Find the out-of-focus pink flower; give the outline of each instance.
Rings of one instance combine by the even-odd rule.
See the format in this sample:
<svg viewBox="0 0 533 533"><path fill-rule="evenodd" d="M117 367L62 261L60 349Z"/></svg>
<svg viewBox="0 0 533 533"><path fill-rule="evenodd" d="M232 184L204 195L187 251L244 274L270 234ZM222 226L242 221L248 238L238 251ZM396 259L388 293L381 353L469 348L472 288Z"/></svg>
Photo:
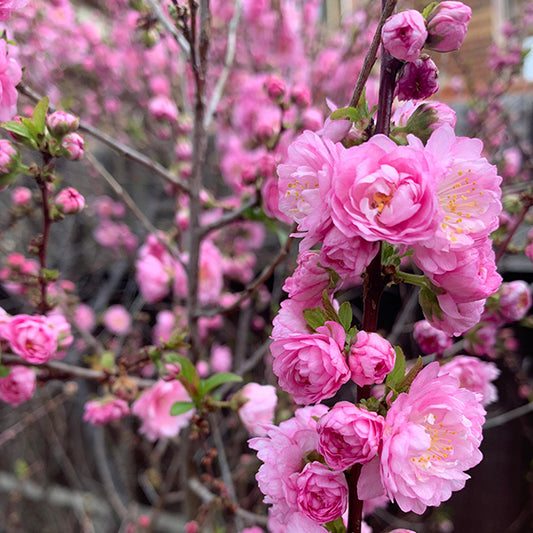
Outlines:
<svg viewBox="0 0 533 533"><path fill-rule="evenodd" d="M316 334L306 333L276 340L271 345L271 352L274 358L273 371L278 377L281 388L292 395L296 402L304 405L317 402L333 396L343 384L349 380L350 372L342 351L344 347L345 337L345 332L340 324L333 322L327 322L324 326L317 328Z"/></svg>
<svg viewBox="0 0 533 533"><path fill-rule="evenodd" d="M308 107L311 103L311 93L309 89L306 85L301 84L297 84L292 87L291 92L291 100L298 106L303 108Z"/></svg>
<svg viewBox="0 0 533 533"><path fill-rule="evenodd" d="M52 358L56 359L63 359L66 355L66 350L70 347L74 340L71 330L70 324L62 313L57 309L53 309L47 317L48 322L51 327L57 331L57 351Z"/></svg>
<svg viewBox="0 0 533 533"><path fill-rule="evenodd" d="M426 44L427 47L440 52L449 52L458 49L463 43L467 30L468 23L471 17L472 11L470 7L458 1L450 1L446 0L438 3L428 16L427 20L428 38Z"/></svg>
<svg viewBox="0 0 533 533"><path fill-rule="evenodd" d="M239 533L264 533L264 532L261 528L257 526L253 526L253 527L244 529Z"/></svg>
<svg viewBox="0 0 533 533"><path fill-rule="evenodd" d="M0 400L10 404L16 406L28 400L33 396L36 386L36 379L35 372L29 368L21 365L11 366L9 374L5 377L0 377Z"/></svg>
<svg viewBox="0 0 533 533"><path fill-rule="evenodd" d="M378 334L373 332L368 333L364 331L357 332L356 342L351 347L348 361L351 372L351 378L357 385L362 386L382 383L386 376L394 367L396 357L395 350L389 342Z"/></svg>
<svg viewBox="0 0 533 533"><path fill-rule="evenodd" d="M267 435L267 427L273 423L275 410L277 403L277 397L275 388L270 385L260 385L256 383L249 383L242 388L239 394L245 399L248 400L238 411L239 416L244 426L252 436L256 436L263 437Z"/></svg>
<svg viewBox="0 0 533 533"><path fill-rule="evenodd" d="M20 82L22 76L22 72L20 67L16 60L12 58L8 58L7 42L3 38L0 42L0 121L8 121L12 119L16 113L16 109L18 93L15 86ZM9 14L9 7L7 10L0 7L0 20L5 20L6 10Z"/></svg>
<svg viewBox="0 0 533 533"><path fill-rule="evenodd" d="M412 62L417 60L420 54L428 35L425 24L425 20L421 13L415 10L406 10L395 14L388 18L383 27L382 32L382 40L386 51L394 57L401 60Z"/></svg>
<svg viewBox="0 0 533 533"><path fill-rule="evenodd" d="M12 200L15 205L21 206L26 205L30 202L32 194L30 189L23 187L16 187L12 192Z"/></svg>
<svg viewBox="0 0 533 533"><path fill-rule="evenodd" d="M465 339L465 350L470 354L481 356L486 355L492 357L496 355L496 343L498 331L498 327L495 323L487 322L481 322L479 327L476 326L472 331L468 333Z"/></svg>
<svg viewBox="0 0 533 533"><path fill-rule="evenodd" d="M309 107L303 111L301 117L302 125L303 129L313 131L318 131L323 127L324 119L321 111L315 107Z"/></svg>
<svg viewBox="0 0 533 533"><path fill-rule="evenodd" d="M159 344L162 342L166 342L169 340L174 329L176 320L174 314L170 311L166 310L162 310L157 314L155 327L154 325L152 336L154 344Z"/></svg>
<svg viewBox="0 0 533 533"><path fill-rule="evenodd" d="M233 359L231 350L228 346L214 345L212 348L210 358L210 365L213 372L218 373L223 372L227 372L231 371Z"/></svg>
<svg viewBox="0 0 533 533"><path fill-rule="evenodd" d="M286 86L284 81L278 76L274 74L270 74L265 80L265 89L270 99L274 101L274 102L278 102L282 100L285 94L286 90Z"/></svg>
<svg viewBox="0 0 533 533"><path fill-rule="evenodd" d="M434 62L425 53L422 57L404 65L397 83L396 90L396 95L399 100L418 100L428 98L438 90L438 70Z"/></svg>
<svg viewBox="0 0 533 533"><path fill-rule="evenodd" d="M437 222L435 218L438 209L436 192L435 169L432 158L427 157L422 150L398 145L383 135L376 135L364 144L346 149L336 164L332 179L331 214L335 226L348 237L361 237L368 241L376 241L385 240L391 243L411 244L431 238L435 232ZM319 210L326 210L322 206Z"/></svg>
<svg viewBox="0 0 533 533"><path fill-rule="evenodd" d="M435 362L423 369L414 380L408 393L400 394L387 413L380 457L380 474L384 489L389 498L394 499L404 512L412 511L421 515L428 506L436 506L450 498L452 492L462 489L469 476L464 472L479 463L483 457L479 449L482 438L482 426L485 420L485 411L475 393L461 387L458 379L448 374L439 376L440 365ZM373 479L378 484L380 479ZM364 492L359 495L364 499Z"/></svg>
<svg viewBox="0 0 533 533"><path fill-rule="evenodd" d="M76 131L79 127L79 121L76 116L66 111L59 110L52 113L47 117L46 122L48 128L53 136L57 138L60 138L69 133Z"/></svg>
<svg viewBox="0 0 533 533"><path fill-rule="evenodd" d="M69 160L76 161L82 159L84 152L84 142L83 137L79 134L74 132L66 135L63 139L61 143L62 152Z"/></svg>
<svg viewBox="0 0 533 533"><path fill-rule="evenodd" d="M297 493L297 501L299 510L321 525L337 519L342 516L347 507L348 501L348 486L343 472L335 472L331 470L326 466L318 462L314 461L306 465L296 479Z"/></svg>
<svg viewBox="0 0 533 533"><path fill-rule="evenodd" d="M173 404L178 401L190 401L190 398L182 384L178 381L167 381L159 380L155 385L143 391L140 396L132 405L132 413L139 417L143 421L139 430L141 434L145 435L148 440L153 441L163 438L170 438L176 436L182 428L186 426L193 415L193 410L177 416L170 415L170 411Z"/></svg>
<svg viewBox="0 0 533 533"><path fill-rule="evenodd" d="M13 352L32 364L40 364L48 361L53 358L57 350L58 340L58 331L52 327L46 316L36 315L33 316L21 314L13 317L2 331Z"/></svg>
<svg viewBox="0 0 533 533"><path fill-rule="evenodd" d="M55 204L59 211L64 214L73 214L78 213L83 210L85 203L85 199L76 189L69 187L70 188L63 189L56 195L55 200Z"/></svg>
<svg viewBox="0 0 533 533"><path fill-rule="evenodd" d="M117 304L109 307L104 313L102 318L104 326L112 333L116 335L127 335L131 330L131 326L132 326L130 313L121 305Z"/></svg>
<svg viewBox="0 0 533 533"><path fill-rule="evenodd" d="M118 420L128 415L130 411L127 402L119 398L109 396L101 399L90 401L85 404L85 410L83 420L94 425L103 425L115 420Z"/></svg>
<svg viewBox="0 0 533 533"><path fill-rule="evenodd" d="M89 332L94 328L95 322L95 318L93 310L87 305L82 303L79 303L76 308L74 315L74 322L79 328Z"/></svg>
<svg viewBox="0 0 533 533"><path fill-rule="evenodd" d="M426 320L422 320L415 323L413 334L415 340L418 344L424 354L430 354L435 353L439 355L443 354L445 350L449 349L453 343L452 337L440 330L434 327Z"/></svg>
<svg viewBox="0 0 533 533"><path fill-rule="evenodd" d="M323 290L329 288L330 275L326 269L319 265L319 254L311 251L306 251L299 254L297 259L298 265L292 276L286 279L283 289L293 301L305 302L308 307L314 307L320 303Z"/></svg>
<svg viewBox="0 0 533 533"><path fill-rule="evenodd" d="M176 122L178 118L178 110L176 106L173 101L166 96L161 95L155 97L150 100L149 105L149 111L153 117L157 120L164 120L170 122Z"/></svg>
<svg viewBox="0 0 533 533"><path fill-rule="evenodd" d="M459 379L460 386L480 395L482 398L481 404L485 406L497 400L498 394L496 387L492 382L499 376L500 371L494 363L490 362L485 362L475 357L459 355L455 357L449 362L440 367L439 376L449 374L454 376Z"/></svg>
<svg viewBox="0 0 533 533"><path fill-rule="evenodd" d="M532 300L530 287L524 280L516 280L511 282L503 283L499 292L500 297L499 302L500 303L499 310L501 316L508 322L512 322L520 320L525 317L531 306Z"/></svg>
<svg viewBox="0 0 533 533"><path fill-rule="evenodd" d="M5 175L10 173L13 169L13 164L17 161L18 157L18 153L10 141L3 139L0 142L0 175ZM1 86L1 76L0 78L0 88ZM0 99L0 107L1 105L1 97ZM1 106L0 108L0 114L1 112Z"/></svg>
<svg viewBox="0 0 533 533"><path fill-rule="evenodd" d="M370 461L376 456L383 432L384 418L379 414L360 408L349 402L342 401L335 404L330 410L318 420L317 429L319 436L318 450L324 457L328 466L335 470L341 471L356 463L364 464Z"/></svg>

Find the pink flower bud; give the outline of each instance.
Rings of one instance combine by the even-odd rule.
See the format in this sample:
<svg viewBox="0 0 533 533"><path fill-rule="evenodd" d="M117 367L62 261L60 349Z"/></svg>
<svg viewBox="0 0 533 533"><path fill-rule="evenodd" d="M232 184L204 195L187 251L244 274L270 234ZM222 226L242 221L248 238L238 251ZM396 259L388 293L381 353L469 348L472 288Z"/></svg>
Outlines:
<svg viewBox="0 0 533 533"><path fill-rule="evenodd" d="M85 205L85 201L83 196L74 188L70 187L62 190L57 194L55 200L55 204L57 208L61 213L66 214L74 214L78 213L83 209Z"/></svg>
<svg viewBox="0 0 533 533"><path fill-rule="evenodd" d="M286 87L285 83L279 76L272 74L266 78L265 83L265 89L270 99L276 102L282 100L284 96L286 91Z"/></svg>
<svg viewBox="0 0 533 533"><path fill-rule="evenodd" d="M311 103L311 94L309 89L306 85L298 84L292 88L291 93L291 100L298 106L303 108L308 107Z"/></svg>
<svg viewBox="0 0 533 533"><path fill-rule="evenodd" d="M427 320L422 320L415 323L413 334L415 340L424 354L430 354L434 353L439 354L443 354L445 350L449 349L453 343L452 337L446 333L433 327Z"/></svg>
<svg viewBox="0 0 533 533"><path fill-rule="evenodd" d="M18 161L18 152L9 141L5 140L0 140L0 176L2 175L9 174L12 170L13 164Z"/></svg>
<svg viewBox="0 0 533 533"><path fill-rule="evenodd" d="M396 91L396 95L399 100L418 100L428 98L438 90L438 70L434 62L426 55L425 55L413 62L408 63L403 67L400 78L398 80Z"/></svg>
<svg viewBox="0 0 533 533"><path fill-rule="evenodd" d="M185 533L198 533L200 530L198 523L195 521L189 521L191 522L187 522L185 526Z"/></svg>
<svg viewBox="0 0 533 533"><path fill-rule="evenodd" d="M318 450L324 457L328 466L335 470L343 470L356 463L364 464L369 462L376 456L384 428L384 418L379 414L360 408L349 402L341 401L334 405L331 410L320 418L317 424L317 430L319 434Z"/></svg>
<svg viewBox="0 0 533 533"><path fill-rule="evenodd" d="M506 283L503 283L500 289L500 313L507 322L512 322L523 319L531 306L532 301L531 292L528 284L522 280L518 280Z"/></svg>
<svg viewBox="0 0 533 533"><path fill-rule="evenodd" d="M462 44L466 34L468 23L471 17L472 11L470 7L458 1L442 1L430 13L427 20L429 36L426 43L427 47L440 52L449 52L458 49Z"/></svg>
<svg viewBox="0 0 533 533"><path fill-rule="evenodd" d="M108 396L98 400L91 401L85 404L85 412L83 418L83 420L93 425L101 425L120 419L129 414L130 410L126 401L112 396Z"/></svg>
<svg viewBox="0 0 533 533"><path fill-rule="evenodd" d="M421 13L415 10L406 10L391 16L385 23L382 30L382 40L386 51L394 57L400 60L412 62L418 59L425 42L428 35L425 24L425 20Z"/></svg>
<svg viewBox="0 0 533 533"><path fill-rule="evenodd" d="M26 401L32 397L36 387L36 379L35 374L31 369L21 365L17 365L10 368L9 375L0 379L0 400L15 406Z"/></svg>
<svg viewBox="0 0 533 533"><path fill-rule="evenodd" d="M84 141L82 136L76 133L68 133L63 139L61 145L62 151L64 156L73 161L79 160L83 157L84 151Z"/></svg>
<svg viewBox="0 0 533 533"><path fill-rule="evenodd" d="M21 206L26 205L30 202L31 198L31 192L29 188L23 187L16 187L12 193L12 200L15 205Z"/></svg>
<svg viewBox="0 0 533 533"><path fill-rule="evenodd" d="M52 135L57 138L61 138L65 135L73 132L77 130L79 126L79 121L77 117L70 113L60 110L54 112L47 117L47 127Z"/></svg>
<svg viewBox="0 0 533 533"><path fill-rule="evenodd" d="M176 122L178 118L178 110L176 106L172 100L165 96L158 96L150 100L149 105L149 111L152 116L157 120L162 120L170 122Z"/></svg>
<svg viewBox="0 0 533 533"><path fill-rule="evenodd" d="M357 335L356 342L351 348L348 361L351 372L351 378L357 385L362 386L382 383L386 376L394 368L396 354L394 349L391 344L377 333L361 331Z"/></svg>
<svg viewBox="0 0 533 533"><path fill-rule="evenodd" d="M175 151L175 155L177 160L182 161L190 161L192 156L192 144L188 141L181 141L176 144Z"/></svg>
<svg viewBox="0 0 533 533"><path fill-rule="evenodd" d="M131 330L131 317L127 310L121 305L113 305L106 310L103 316L103 322L105 327L112 333L116 335L127 335Z"/></svg>

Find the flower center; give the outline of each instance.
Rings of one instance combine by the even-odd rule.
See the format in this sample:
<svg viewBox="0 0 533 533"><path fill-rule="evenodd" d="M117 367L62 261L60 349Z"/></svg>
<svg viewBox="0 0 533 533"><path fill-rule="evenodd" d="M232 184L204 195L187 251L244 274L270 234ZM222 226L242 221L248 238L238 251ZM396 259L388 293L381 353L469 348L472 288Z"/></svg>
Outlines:
<svg viewBox="0 0 533 533"><path fill-rule="evenodd" d="M379 214L381 214L384 208L389 205L390 201L393 197L393 193L386 194L381 192L376 192L373 196L372 208L377 209Z"/></svg>

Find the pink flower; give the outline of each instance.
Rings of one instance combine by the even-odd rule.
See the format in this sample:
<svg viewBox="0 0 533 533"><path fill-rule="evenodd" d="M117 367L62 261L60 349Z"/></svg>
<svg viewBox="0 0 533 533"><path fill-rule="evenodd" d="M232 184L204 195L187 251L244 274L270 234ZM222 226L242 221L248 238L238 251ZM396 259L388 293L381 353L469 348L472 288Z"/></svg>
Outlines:
<svg viewBox="0 0 533 533"><path fill-rule="evenodd" d="M3 328L2 333L10 345L13 352L32 364L40 364L48 361L53 358L57 350L58 340L58 331L52 327L46 316L36 315L32 316L21 314L13 317L7 325Z"/></svg>
<svg viewBox="0 0 533 533"><path fill-rule="evenodd" d="M70 160L75 161L82 159L84 152L84 142L83 138L80 134L76 133L68 133L63 139L61 143L62 152L65 157Z"/></svg>
<svg viewBox="0 0 533 533"><path fill-rule="evenodd" d="M428 31L427 47L440 52L449 52L458 49L463 43L467 30L468 23L471 17L472 11L470 7L458 1L443 1L436 5L436 6L427 17Z"/></svg>
<svg viewBox="0 0 533 533"><path fill-rule="evenodd" d="M430 101L423 101L408 100L398 107L392 116L392 120L394 124L401 127L406 126L409 120L416 110L423 106L424 106L424 111L427 110L433 111L436 120L429 127L429 129L434 131L443 125L447 124L454 128L456 124L457 117L455 111L447 105L443 103L434 100Z"/></svg>
<svg viewBox="0 0 533 533"><path fill-rule="evenodd" d="M430 354L435 353L440 355L452 346L453 340L451 336L440 330L434 327L426 320L422 320L415 323L413 334L415 340L424 354Z"/></svg>
<svg viewBox="0 0 533 533"><path fill-rule="evenodd" d="M227 372L231 371L233 359L231 350L228 346L214 345L211 350L210 363L212 369L214 373L223 372Z"/></svg>
<svg viewBox="0 0 533 533"><path fill-rule="evenodd" d="M429 98L433 94L438 91L438 70L435 64L430 57L425 54L419 58L412 62L405 64L402 70L396 86L396 95L399 100L417 100Z"/></svg>
<svg viewBox="0 0 533 533"><path fill-rule="evenodd" d="M386 51L394 57L401 60L411 62L417 60L420 54L428 35L425 24L425 20L421 13L415 10L407 10L392 15L385 23L382 30L382 40Z"/></svg>
<svg viewBox="0 0 533 533"><path fill-rule="evenodd" d="M270 385L260 385L256 383L249 383L243 387L239 394L245 399L248 400L238 411L239 416L244 426L251 435L262 437L267 435L267 428L273 423L275 410L277 403L277 395L274 387Z"/></svg>
<svg viewBox="0 0 533 533"><path fill-rule="evenodd" d="M121 305L117 304L109 307L104 313L102 318L104 326L112 333L116 335L126 335L131 332L131 317L128 311Z"/></svg>
<svg viewBox="0 0 533 533"><path fill-rule="evenodd" d="M74 340L72 334L70 324L62 313L57 309L53 309L47 317L48 323L57 333L57 350L52 359L63 359L66 355L66 350L70 347Z"/></svg>
<svg viewBox="0 0 533 533"><path fill-rule="evenodd" d="M0 42L0 121L8 121L12 119L16 113L16 107L18 94L15 86L20 82L22 76L22 72L20 67L16 60L12 58L8 58L8 54L6 41L2 39ZM0 8L0 20L6 20L5 15L8 10Z"/></svg>
<svg viewBox="0 0 533 533"><path fill-rule="evenodd" d="M11 367L8 376L0 378L0 400L10 404L16 406L28 400L33 396L36 386L36 379L35 372L29 368L21 365L16 365Z"/></svg>
<svg viewBox="0 0 533 533"><path fill-rule="evenodd" d="M292 394L295 401L300 404L307 404L314 403L333 396L343 384L349 380L350 372L342 352L345 340L345 332L340 324L333 322L326 322L325 326L317 328L317 334L305 333L275 340L271 345L271 352L274 358L273 370L279 379L279 384L282 389Z"/></svg>
<svg viewBox="0 0 533 533"><path fill-rule="evenodd" d="M350 402L342 401L334 405L329 412L322 416L317 423L317 430L319 434L318 450L324 457L328 466L335 470L344 470L356 463L364 464L372 460L377 454L383 432L384 418L376 413L358 407Z"/></svg>
<svg viewBox="0 0 533 533"><path fill-rule="evenodd" d="M28 2L28 0L0 0L0 21L4 21L10 19L11 11L19 9L25 6Z"/></svg>
<svg viewBox="0 0 533 533"><path fill-rule="evenodd" d="M361 237L368 241L385 240L394 244L411 244L431 238L435 232L437 222L435 218L438 209L437 202L435 176L435 168L432 161L422 150L398 145L383 135L376 135L369 141L361 145L348 148L335 166L331 204L331 216L336 227L348 237Z"/></svg>
<svg viewBox="0 0 533 533"><path fill-rule="evenodd" d="M154 344L160 345L162 341L163 342L167 342L170 338L175 326L175 318L174 314L170 311L166 310L161 310L157 315L156 319L156 323L153 329L152 336Z"/></svg>
<svg viewBox="0 0 533 533"><path fill-rule="evenodd" d="M335 472L331 470L326 466L318 462L314 461L306 465L296 479L297 493L297 501L299 510L321 525L337 519L342 516L347 507L348 501L348 486L343 472Z"/></svg>
<svg viewBox="0 0 533 533"><path fill-rule="evenodd" d="M281 307L277 315L273 321L272 339L277 340L285 340L286 337L308 333L307 323L303 316L304 309L307 308L306 302L294 301L290 299L287 299L281 302Z"/></svg>
<svg viewBox="0 0 533 533"><path fill-rule="evenodd" d="M499 376L500 371L494 363L490 362L485 362L475 357L464 356L460 355L455 357L449 362L441 366L438 376L449 374L459 379L460 386L474 392L482 397L481 404L485 406L497 400L498 394L496 387L492 382Z"/></svg>
<svg viewBox="0 0 533 533"><path fill-rule="evenodd" d="M157 120L163 120L171 122L176 122L178 117L178 111L176 106L173 101L166 96L161 95L155 97L150 100L149 105L149 111L153 117Z"/></svg>
<svg viewBox="0 0 533 533"><path fill-rule="evenodd" d="M356 342L351 347L348 361L351 372L351 378L357 385L362 386L382 383L386 376L394 367L396 356L394 349L391 344L377 333L361 331L357 333Z"/></svg>
<svg viewBox="0 0 533 533"><path fill-rule="evenodd" d="M46 122L48 128L53 136L57 138L60 138L67 134L76 131L79 127L79 119L74 115L65 111L59 110L52 113L47 117Z"/></svg>
<svg viewBox="0 0 533 533"><path fill-rule="evenodd" d="M190 398L182 384L178 381L168 381L158 380L155 385L143 391L139 397L132 405L132 413L139 417L143 421L139 430L141 434L145 435L148 440L153 441L163 438L170 438L176 436L182 428L186 426L193 415L193 410L177 416L172 416L170 412L172 405L178 401L190 401Z"/></svg>
<svg viewBox="0 0 533 533"><path fill-rule="evenodd" d="M14 170L13 167L15 166L18 159L18 153L12 144L8 140L2 139L0 142L0 175L6 175L10 173ZM1 107L0 112L1 114ZM1 77L0 80L1 83Z"/></svg>
<svg viewBox="0 0 533 533"><path fill-rule="evenodd" d="M441 318L434 314L430 315L423 309L426 319L435 327L445 332L450 335L459 336L473 327L479 322L485 306L485 299L468 302L456 302L451 294L447 294L437 295L438 303L442 312Z"/></svg>
<svg viewBox="0 0 533 533"><path fill-rule="evenodd" d="M298 301L307 304L307 307L314 307L320 303L323 290L329 288L330 274L326 269L319 265L319 254L311 251L306 251L299 254L297 261L298 265L292 276L286 279L283 289L293 301Z"/></svg>
<svg viewBox="0 0 533 533"><path fill-rule="evenodd" d="M308 249L322 238L330 225L329 206L328 198L331 187L331 183L334 164L339 158L344 149L341 144L335 144L327 138L323 138L312 132L306 131L291 144L288 149L288 157L285 163L278 166L279 184L279 210L298 223L298 231L307 233L300 249Z"/></svg>
<svg viewBox="0 0 533 533"><path fill-rule="evenodd" d="M282 100L285 94L286 90L286 86L284 81L278 76L274 74L270 74L265 80L265 89L269 97L272 101L277 102Z"/></svg>
<svg viewBox="0 0 533 533"><path fill-rule="evenodd" d="M461 387L458 379L450 375L439 376L440 366L435 362L423 369L414 380L408 393L400 394L389 410L386 417L380 461L381 478L385 491L390 498L395 500L404 512L412 511L421 515L428 506L436 506L450 498L452 492L462 489L469 476L463 472L478 464L483 459L479 448L482 438L482 428L485 418L485 412L476 394Z"/></svg>
<svg viewBox="0 0 533 533"><path fill-rule="evenodd" d="M94 312L92 310L88 305L81 303L76 307L74 315L74 322L78 328L91 332L90 331L94 328L95 322Z"/></svg>
<svg viewBox="0 0 533 533"><path fill-rule="evenodd" d="M522 280L516 280L514 281L502 284L500 291L499 308L500 315L508 322L512 322L520 320L525 317L531 306L532 299L531 296L531 291L528 284Z"/></svg>
<svg viewBox="0 0 533 533"><path fill-rule="evenodd" d="M103 425L115 420L118 420L128 415L130 411L128 404L124 400L114 397L108 396L101 399L88 402L85 405L85 410L83 420L94 425Z"/></svg>
<svg viewBox="0 0 533 533"><path fill-rule="evenodd" d="M83 210L85 203L85 199L75 188L70 187L60 191L55 198L55 204L59 211L64 214L73 214L78 213Z"/></svg>
<svg viewBox="0 0 533 533"><path fill-rule="evenodd" d="M26 205L30 202L32 194L30 189L23 187L16 187L12 192L12 200L15 205L21 206Z"/></svg>

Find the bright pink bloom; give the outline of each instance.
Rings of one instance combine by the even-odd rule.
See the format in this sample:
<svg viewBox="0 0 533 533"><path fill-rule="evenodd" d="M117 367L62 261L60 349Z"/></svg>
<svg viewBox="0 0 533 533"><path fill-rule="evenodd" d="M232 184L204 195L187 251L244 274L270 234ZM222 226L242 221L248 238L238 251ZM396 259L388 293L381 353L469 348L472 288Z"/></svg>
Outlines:
<svg viewBox="0 0 533 533"><path fill-rule="evenodd" d="M157 96L151 99L149 103L149 111L153 117L157 120L163 120L171 122L176 122L178 118L178 111L175 103L166 96Z"/></svg>
<svg viewBox="0 0 533 533"><path fill-rule="evenodd" d="M244 398L248 400L238 411L239 416L243 424L249 433L253 436L266 436L268 427L273 423L275 410L277 403L277 397L275 388L270 385L260 385L256 383L249 383L243 387L239 394Z"/></svg>
<svg viewBox="0 0 533 533"><path fill-rule="evenodd" d="M280 101L284 97L286 90L286 86L284 81L278 76L273 73L266 78L265 83L265 89L270 99L276 102Z"/></svg>
<svg viewBox="0 0 533 533"><path fill-rule="evenodd" d="M446 0L436 5L427 18L428 32L427 47L440 52L449 52L458 49L463 43L467 30L468 23L471 17L472 11L470 7L458 1L448 1Z"/></svg>
<svg viewBox="0 0 533 533"><path fill-rule="evenodd" d="M29 368L21 365L16 365L11 367L8 376L0 378L0 400L10 404L16 406L28 400L33 396L36 386L36 379L35 372Z"/></svg>
<svg viewBox="0 0 533 533"><path fill-rule="evenodd" d="M16 109L18 93L15 86L21 81L22 73L20 66L14 58L8 58L8 54L6 41L2 39L0 42L0 121L8 121L12 119L16 113ZM0 7L0 19L2 19L2 14L6 15Z"/></svg>
<svg viewBox="0 0 533 533"><path fill-rule="evenodd" d="M329 288L330 274L326 269L319 265L319 254L311 251L306 251L299 254L297 261L298 265L292 276L286 279L283 289L293 301L306 303L308 307L314 307L320 303L323 290Z"/></svg>
<svg viewBox="0 0 533 533"><path fill-rule="evenodd" d="M464 356L460 355L455 357L449 362L440 367L439 376L449 374L458 378L460 382L460 386L482 396L481 404L485 406L497 400L498 396L497 388L492 382L500 375L500 371L494 363L490 362L485 362L475 357Z"/></svg>
<svg viewBox="0 0 533 533"><path fill-rule="evenodd" d="M274 358L273 371L278 376L280 388L291 394L296 402L304 405L314 403L333 396L343 384L350 379L350 371L342 351L344 347L345 337L345 332L340 324L326 321L326 325L318 328L316 333L305 333L275 340L271 345L271 352Z"/></svg>
<svg viewBox="0 0 533 533"><path fill-rule="evenodd" d="M408 393L400 394L387 413L380 462L381 479L386 493L390 498L395 500L404 512L412 511L421 515L428 506L436 506L450 498L452 492L462 489L469 476L463 472L478 464L483 457L479 449L482 438L482 426L485 420L485 412L476 394L461 387L458 379L450 375L439 376L440 365L435 362L424 368L414 380Z"/></svg>
<svg viewBox="0 0 533 533"><path fill-rule="evenodd" d="M111 397L105 397L101 399L90 401L85 404L85 410L83 420L94 425L103 425L115 420L118 420L128 415L130 411L127 402L119 398Z"/></svg>
<svg viewBox="0 0 533 533"><path fill-rule="evenodd" d="M58 340L58 332L49 322L47 317L39 315L32 316L21 314L13 317L3 330L3 334L10 345L13 352L32 364L40 364L48 361L53 358L57 350Z"/></svg>
<svg viewBox="0 0 533 533"><path fill-rule="evenodd" d="M62 151L66 158L70 160L75 161L82 159L84 152L84 142L83 138L80 134L76 133L68 133L63 139L61 143Z"/></svg>
<svg viewBox="0 0 533 533"><path fill-rule="evenodd" d="M318 450L324 457L328 466L335 470L344 470L356 463L364 464L370 461L376 456L383 432L384 418L378 414L359 407L349 402L342 401L335 404L330 410L318 420L317 429L319 436Z"/></svg>
<svg viewBox="0 0 533 533"><path fill-rule="evenodd" d="M55 204L59 211L64 214L73 214L78 213L83 210L85 203L85 199L75 188L70 187L60 191L55 198Z"/></svg>
<svg viewBox="0 0 533 533"><path fill-rule="evenodd" d="M440 355L452 346L453 340L451 336L440 330L434 327L426 320L422 320L415 323L413 334L415 340L424 354L430 354L435 353Z"/></svg>
<svg viewBox="0 0 533 533"><path fill-rule="evenodd" d="M396 356L395 350L389 342L378 334L370 332L361 331L357 333L356 342L351 347L348 360L351 372L351 378L357 385L362 386L382 383L387 375L394 367Z"/></svg>
<svg viewBox="0 0 533 533"><path fill-rule="evenodd" d="M411 244L431 238L435 232L437 222L435 218L438 209L436 193L435 170L432 160L422 150L398 145L383 135L375 135L369 142L346 149L335 166L333 181L334 188L331 200L331 216L336 227L348 237L361 237L368 241L384 240L396 244Z"/></svg>
<svg viewBox="0 0 533 533"><path fill-rule="evenodd" d="M399 100L415 100L426 99L438 91L438 70L434 62L426 54L410 63L405 64L402 70L396 86L396 95Z"/></svg>
<svg viewBox="0 0 533 533"><path fill-rule="evenodd" d="M514 281L502 284L499 294L500 295L499 304L499 314L508 322L512 322L520 320L526 316L531 306L532 300L530 287L524 280L516 280Z"/></svg>
<svg viewBox="0 0 533 533"><path fill-rule="evenodd" d="M12 192L12 200L15 205L21 206L26 205L30 202L32 194L30 189L23 187L16 187Z"/></svg>
<svg viewBox="0 0 533 533"><path fill-rule="evenodd" d="M109 307L104 313L102 320L105 327L112 333L116 335L126 335L131 332L132 321L130 313L121 305L116 304Z"/></svg>
<svg viewBox="0 0 533 533"><path fill-rule="evenodd" d="M383 27L382 32L382 40L386 51L394 57L401 60L411 62L417 60L428 35L425 24L425 20L421 13L415 10L407 10L395 14L388 18Z"/></svg>
<svg viewBox="0 0 533 533"><path fill-rule="evenodd" d="M139 397L132 405L132 413L139 417L143 421L139 430L141 434L145 435L148 440L153 441L163 438L170 438L176 436L182 428L186 426L193 415L194 409L188 412L177 416L172 416L170 412L172 405L178 401L190 401L190 398L182 384L178 381L168 381L158 380L155 385L143 391Z"/></svg>
<svg viewBox="0 0 533 533"><path fill-rule="evenodd" d="M48 128L53 136L57 138L60 138L69 133L76 131L79 127L79 121L76 116L66 111L59 110L52 113L47 117L46 122Z"/></svg>
<svg viewBox="0 0 533 533"><path fill-rule="evenodd" d="M285 163L278 166L279 184L279 209L286 215L298 223L298 231L307 233L300 250L307 249L317 242L321 240L331 224L329 212L330 208L328 199L332 181L333 166L345 148L340 144L335 144L327 138L323 138L312 132L306 131L291 144L288 149L288 157Z"/></svg>
<svg viewBox="0 0 533 533"><path fill-rule="evenodd" d="M326 466L318 462L314 461L306 465L296 479L297 493L297 501L299 510L321 525L341 517L347 507L348 501L348 486L343 472L335 472L331 470Z"/></svg>

